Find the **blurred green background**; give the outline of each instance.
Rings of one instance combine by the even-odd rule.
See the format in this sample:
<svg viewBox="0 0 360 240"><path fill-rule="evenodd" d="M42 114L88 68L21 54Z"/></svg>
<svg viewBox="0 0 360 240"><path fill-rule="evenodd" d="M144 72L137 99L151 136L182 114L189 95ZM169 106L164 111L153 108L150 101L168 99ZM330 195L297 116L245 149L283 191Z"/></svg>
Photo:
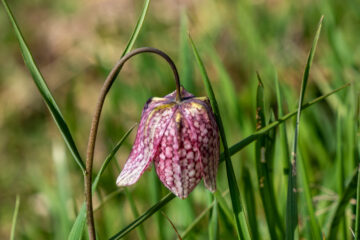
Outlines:
<svg viewBox="0 0 360 240"><path fill-rule="evenodd" d="M177 65L183 86L199 97L206 94L186 35L190 32L205 63L218 100L230 146L249 135L255 131L256 90L256 70L261 74L264 83L266 112L268 117L273 112L277 117L275 77L279 79L283 96L283 108L285 113L295 110L306 60L321 15L326 16L312 68L305 102L330 91L348 82L353 83L350 87L305 111L302 116L300 136L300 154L305 161L320 224L326 229L327 214L338 198L339 185L336 181L338 157L343 160L345 171L344 181L351 175L357 163L358 113L360 66L360 2L349 0L286 1L282 0L242 0L238 1L220 0L160 0L151 2L143 27L134 47L151 46L169 53ZM82 174L69 153L23 62L16 38L2 6L0 14L0 239L9 238L16 195L20 195L21 201L15 239L66 239L84 197ZM106 76L123 51L145 2L124 0L14 0L9 3L33 55L66 119L82 156L84 157L91 120L98 94ZM105 157L119 139L134 123L139 121L142 108L149 97L166 95L175 88L171 71L164 61L151 55L139 55L126 64L108 97L100 124L94 167L97 172ZM95 214L98 234L104 239L119 231L134 219L127 197L122 191L108 201ZM176 199L163 209L181 233L210 202L210 195L201 182L186 202ZM244 184L243 168L248 168L255 192L258 224L262 239L269 238L257 187L254 143L232 158L240 189L244 198L247 194ZM128 188L141 214L167 192L157 179L152 169L144 174L138 183ZM279 207L282 216L285 210L286 192L281 145L276 141L273 171ZM174 231L163 215L158 213L143 224L148 239L175 239ZM115 180L119 171L114 162L106 171L100 183L100 189L94 199L95 209L116 189ZM115 158L122 167L131 149L137 131L133 131ZM193 239L208 239L207 220L203 219L188 238ZM222 192L227 188L225 166L221 164L217 180ZM231 239L233 232L225 225L220 225L220 239ZM294 120L286 122L289 144L293 141ZM306 212L300 224L301 236L307 237ZM137 231L132 231L126 239L138 239ZM351 206L347 212L348 220L352 218ZM341 141L341 151L336 151ZM341 127L340 135L335 133Z"/></svg>

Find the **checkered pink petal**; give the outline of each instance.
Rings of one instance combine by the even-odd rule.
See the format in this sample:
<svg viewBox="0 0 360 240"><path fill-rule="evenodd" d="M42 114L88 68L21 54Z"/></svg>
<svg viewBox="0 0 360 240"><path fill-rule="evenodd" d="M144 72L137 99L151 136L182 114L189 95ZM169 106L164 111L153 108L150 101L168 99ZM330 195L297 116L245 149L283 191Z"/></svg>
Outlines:
<svg viewBox="0 0 360 240"><path fill-rule="evenodd" d="M218 128L212 112L210 104L208 100L199 100L195 98L190 101L192 102L184 103L181 107L185 117L189 123L193 133L196 139L196 146L199 150L201 155L202 175L205 185L210 191L214 192L216 189L216 176L218 167L219 159L219 146L220 142Z"/></svg>
<svg viewBox="0 0 360 240"><path fill-rule="evenodd" d="M117 180L117 184L120 186L130 185L136 182L153 160L158 175L163 184L178 197L185 198L189 195L203 177L205 186L212 192L216 190L216 177L219 160L219 134L217 125L208 99L204 97L196 98L182 87L181 90L182 101L178 102L175 100L176 93L175 91L167 95L163 98L153 98L148 101L143 111L135 142L130 155L124 167Z"/></svg>
<svg viewBox="0 0 360 240"><path fill-rule="evenodd" d="M132 150L128 159L116 182L118 186L127 186L135 183L149 166L154 157L164 131L170 120L174 112L174 104L169 104L167 99L159 98L155 99L150 99L144 108L134 144Z"/></svg>
<svg viewBox="0 0 360 240"><path fill-rule="evenodd" d="M178 108L165 132L159 147L159 151L155 158L155 165L158 176L164 185L177 196L181 198L186 198L188 195L196 186L200 181L202 177L202 169L200 158L200 153L196 145L196 138L187 120L183 116L181 111Z"/></svg>

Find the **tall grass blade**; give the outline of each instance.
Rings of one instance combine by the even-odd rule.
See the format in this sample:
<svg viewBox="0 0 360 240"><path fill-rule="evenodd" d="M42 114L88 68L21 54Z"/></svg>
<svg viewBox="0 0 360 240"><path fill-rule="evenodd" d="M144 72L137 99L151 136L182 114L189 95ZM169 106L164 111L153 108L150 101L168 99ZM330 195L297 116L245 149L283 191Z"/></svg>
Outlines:
<svg viewBox="0 0 360 240"><path fill-rule="evenodd" d="M259 137L271 130L275 128L282 123L288 119L296 115L297 114L297 110L293 111L280 118L276 121L269 124L265 127L235 144L228 149L231 156L237 153L254 141ZM126 227L112 237L111 239L118 239L124 236L158 211L159 206L163 207L176 196L170 193L160 201L150 208L142 215L131 223ZM314 99L304 104L302 108L303 110L321 101L343 89L349 86L351 84L346 84L324 95ZM220 165L224 160L224 153L221 153L220 158Z"/></svg>
<svg viewBox="0 0 360 240"><path fill-rule="evenodd" d="M240 124L241 126L244 120L241 114L239 103L237 96L236 89L230 76L227 70L222 62L220 57L214 48L210 48L210 56L219 77L220 84L219 89L227 110L231 117L233 119Z"/></svg>
<svg viewBox="0 0 360 240"><path fill-rule="evenodd" d="M181 11L180 28L180 57L179 55L180 61L180 76L183 86L190 92L194 92L196 91L194 82L193 73L193 61L191 57L191 50L187 40L188 30L188 21L185 8L184 7Z"/></svg>
<svg viewBox="0 0 360 240"><path fill-rule="evenodd" d="M68 213L65 209L69 208L68 207L68 202L71 198L71 190L69 182L70 178L69 167L68 169L66 158L66 153L63 144L53 142L52 152L54 164L54 170L56 177L56 190L54 189L53 197L49 200L52 202L52 208L54 212L54 221L56 221L56 229L57 229L55 238L60 239L65 239L69 233L69 231L71 224Z"/></svg>
<svg viewBox="0 0 360 240"><path fill-rule="evenodd" d="M53 118L60 131L65 142L76 162L79 166L83 173L85 173L85 166L82 160L74 141L69 129L63 117L61 112L54 99L43 77L36 64L26 43L19 28L13 15L6 1L7 0L2 0L2 3L10 20L14 30L19 43L21 52L25 63L30 72L35 83Z"/></svg>
<svg viewBox="0 0 360 240"><path fill-rule="evenodd" d="M195 227L206 215L214 206L217 201L218 198L216 198L210 205L199 214L196 218L184 231L181 236L182 236L183 240L184 239L188 236ZM218 194L221 195L222 198L224 198L226 194L228 194L229 191L227 190L222 193L221 193L217 191Z"/></svg>
<svg viewBox="0 0 360 240"><path fill-rule="evenodd" d="M151 0L146 0L143 8L136 25L134 30L121 56L123 56L129 52L130 52L136 40L143 25L144 20L149 7L150 1ZM81 239L83 230L82 230L85 225L86 217L85 208L83 208L84 204L83 205L80 212L76 219L68 238L69 239ZM99 172L96 177L92 186L92 191L94 192L99 181L100 177L108 164L113 157L113 156L110 157L111 153L106 159ZM113 150L112 152L115 154L121 146L122 142L127 136L131 131L132 129L128 131L128 132L119 143Z"/></svg>
<svg viewBox="0 0 360 240"><path fill-rule="evenodd" d="M254 141L259 137L273 129L288 119L294 116L298 113L298 109L294 111L289 113L280 118L276 121L272 122L265 127L261 129L250 135L234 145L229 149L231 155L236 153ZM342 90L347 87L351 85L348 83L324 95L314 99L306 103L302 106L302 110L303 110L325 99L335 93ZM220 162L224 161L224 157L222 152Z"/></svg>
<svg viewBox="0 0 360 240"><path fill-rule="evenodd" d="M354 144L355 148L354 155L354 160L356 161L357 171L358 171L356 199L355 224L355 239L358 240L360 239L360 139L359 135L353 139ZM356 109L354 114L356 121L354 125L354 132L358 134L358 128L360 125L360 96L357 96L357 97L354 104Z"/></svg>
<svg viewBox="0 0 360 240"><path fill-rule="evenodd" d="M105 159L99 171L96 176L92 185L92 190L93 194L95 192L101 177L106 168L114 157L117 152L118 151L125 140L129 135L134 128L135 128L136 124L135 124L127 131L114 147L112 150ZM81 207L76 219L69 234L68 239L71 240L78 240L82 238L83 230L85 226L86 220L86 207L85 202L84 202Z"/></svg>
<svg viewBox="0 0 360 240"><path fill-rule="evenodd" d="M130 52L139 34L144 22L149 6L150 2L150 0L145 0L144 5L142 9L141 13L139 17L136 25L128 42L121 56L122 57L129 52Z"/></svg>
<svg viewBox="0 0 360 240"><path fill-rule="evenodd" d="M336 166L337 172L337 186L338 194L340 195L342 194L344 190L345 174L344 163L342 147L342 140L343 142L342 135L342 125L343 123L342 118L340 112L338 112L336 127L336 143L337 147L336 148L336 160L337 168ZM347 240L347 236L348 230L345 215L344 213L341 223L341 235L343 240Z"/></svg>
<svg viewBox="0 0 360 240"><path fill-rule="evenodd" d="M85 203L83 203L78 214L76 219L72 227L68 237L68 240L78 240L82 239L83 234L85 225L86 223L86 207Z"/></svg>
<svg viewBox="0 0 360 240"><path fill-rule="evenodd" d="M218 237L219 231L218 213L218 203L215 197L214 201L215 201L214 205L212 209L210 218L208 231L209 233L209 240L215 240L219 239L219 235Z"/></svg>
<svg viewBox="0 0 360 240"><path fill-rule="evenodd" d="M357 169L358 174L357 178L357 182L356 199L356 208L355 225L355 239L358 240L360 239L360 162Z"/></svg>
<svg viewBox="0 0 360 240"><path fill-rule="evenodd" d="M214 200L210 205L199 214L196 218L185 230L181 235L182 239L184 239L189 236L189 235L191 232L195 227L206 215L214 206L216 202L216 200Z"/></svg>
<svg viewBox="0 0 360 240"><path fill-rule="evenodd" d="M189 37L192 46L195 57L199 66L204 83L207 93L209 97L210 101L219 129L224 149L224 156L226 165L226 169L231 200L236 223L238 236L239 239L251 239L246 220L245 214L241 200L240 192L238 186L235 175L230 156L231 156L229 150L221 117L217 102L209 79L203 63L193 42L190 36Z"/></svg>
<svg viewBox="0 0 360 240"><path fill-rule="evenodd" d="M283 239L283 236L278 235L276 230L278 225L281 221L278 211L272 184L270 176L270 167L268 164L270 155L268 156L271 149L268 148L267 139L269 136L267 133L257 139L255 150L256 160L256 167L258 178L258 182L260 194L263 205L270 235L271 239ZM264 88L258 73L258 82L256 106L256 130L260 130L261 128L265 127L266 123L264 111L264 93L263 95ZM281 226L280 227L280 232L284 233Z"/></svg>
<svg viewBox="0 0 360 240"><path fill-rule="evenodd" d="M137 124L134 124L122 137L116 144L111 151L107 156L104 161L100 168L100 169L95 178L92 185L92 191L94 192L97 187L98 184L102 175L111 161L122 145L123 143L130 134Z"/></svg>
<svg viewBox="0 0 360 240"><path fill-rule="evenodd" d="M351 178L349 182L346 186L343 193L339 199L338 203L336 205L335 211L331 218L330 222L330 226L327 239L331 240L335 240L337 239L337 235L338 227L341 221L346 208L351 198L356 195L357 189L357 183L358 179L359 169L355 169L357 170L353 173Z"/></svg>
<svg viewBox="0 0 360 240"><path fill-rule="evenodd" d="M251 177L248 168L244 167L243 170L243 175L242 173L243 178L244 192L247 192L244 196L247 211L248 215L248 219L251 232L253 239L260 239L259 229L258 224L258 222L256 218L257 214L256 208L256 204L254 190Z"/></svg>
<svg viewBox="0 0 360 240"><path fill-rule="evenodd" d="M161 182L158 180L158 176L155 168L152 168L152 172L150 176L148 177L151 177L150 182L150 187L149 187L151 198L151 203L154 204L160 201L161 199ZM160 213L156 213L155 217L155 221L154 221L157 227L157 235L158 233L157 239L160 240L164 240L166 239L165 235L164 220L163 216Z"/></svg>
<svg viewBox="0 0 360 240"><path fill-rule="evenodd" d="M182 240L182 238L179 233L173 222L171 220L162 210L161 212L164 217L165 217L172 227L175 232L178 239L181 240Z"/></svg>
<svg viewBox="0 0 360 240"><path fill-rule="evenodd" d="M171 193L168 193L167 195L152 207L149 209L142 215L126 227L116 234L111 237L110 240L112 240L119 239L123 237L128 233L138 226L140 224L150 217L155 213L158 211L174 198L175 198L175 195Z"/></svg>
<svg viewBox="0 0 360 240"><path fill-rule="evenodd" d="M134 218L138 218L139 217L139 213L136 206L135 202L131 194L127 188L124 188L124 191L127 198L130 204L131 210L134 216ZM137 227L138 236L140 240L146 240L146 236L145 231L143 225L139 225L138 229Z"/></svg>
<svg viewBox="0 0 360 240"><path fill-rule="evenodd" d="M303 190L306 203L307 211L309 215L311 234L312 238L310 239L318 240L322 240L322 233L317 219L316 218L313 204L312 199L311 191L309 185L308 175L306 171L306 169L303 158L301 158L301 154L299 154L300 158L299 163L299 169L300 177L302 184L301 183Z"/></svg>
<svg viewBox="0 0 360 240"><path fill-rule="evenodd" d="M296 162L297 147L299 127L301 113L303 102L304 97L309 75L310 70L316 48L317 44L320 34L322 23L323 15L320 20L310 52L305 69L303 77L300 95L295 129L293 148L291 155L290 174L289 173L288 184L287 206L286 215L286 240L294 240L295 229L298 223L297 197L297 186L296 179L297 175Z"/></svg>
<svg viewBox="0 0 360 240"><path fill-rule="evenodd" d="M289 171L289 161L290 157L288 141L286 130L286 126L284 123L280 128L279 130L280 134L280 139L281 147L283 162L284 174L288 175ZM276 72L275 79L276 92L278 111L278 118L282 117L283 115L282 95L278 78L277 74Z"/></svg>
<svg viewBox="0 0 360 240"><path fill-rule="evenodd" d="M10 240L14 240L15 238L15 232L16 226L18 215L20 204L20 197L18 194L16 197L16 200L14 212L12 220L11 232L10 236Z"/></svg>
<svg viewBox="0 0 360 240"><path fill-rule="evenodd" d="M214 194L217 202L221 208L221 209L224 213L228 222L235 226L235 224L232 212L227 203L226 200L221 193L220 189L218 188L215 192Z"/></svg>

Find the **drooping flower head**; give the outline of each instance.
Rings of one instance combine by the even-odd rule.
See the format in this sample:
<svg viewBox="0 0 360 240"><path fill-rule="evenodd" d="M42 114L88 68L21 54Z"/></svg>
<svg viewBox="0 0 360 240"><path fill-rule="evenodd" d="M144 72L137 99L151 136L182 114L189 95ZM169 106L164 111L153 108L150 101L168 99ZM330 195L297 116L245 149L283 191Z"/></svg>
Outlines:
<svg viewBox="0 0 360 240"><path fill-rule="evenodd" d="M117 186L127 186L135 183L149 166L153 161L155 166L157 174L164 185L177 196L181 198L186 198L203 177L205 186L212 192L216 190L216 176L219 159L219 134L218 129L210 103L207 97L196 97L181 87L181 101L176 101L176 91L162 98L155 97L148 100L143 110L134 145L127 161L117 180Z"/></svg>

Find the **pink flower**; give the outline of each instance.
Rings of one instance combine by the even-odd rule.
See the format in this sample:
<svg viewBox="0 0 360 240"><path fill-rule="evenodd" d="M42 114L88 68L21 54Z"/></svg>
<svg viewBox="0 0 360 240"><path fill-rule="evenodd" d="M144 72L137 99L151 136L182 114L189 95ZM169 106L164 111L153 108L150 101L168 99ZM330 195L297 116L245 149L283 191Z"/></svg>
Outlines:
<svg viewBox="0 0 360 240"><path fill-rule="evenodd" d="M177 196L184 199L188 196L200 181L203 177L205 186L213 193L216 189L216 176L219 159L219 134L217 125L209 101L207 97L196 97L189 93L181 86L181 92L182 100L178 103L175 97L176 91L162 98L155 97L148 100L143 110L140 124L137 133L135 143L128 159L116 182L118 186L127 186L135 183L149 166L151 162L154 162L157 173L162 183L172 192Z"/></svg>

